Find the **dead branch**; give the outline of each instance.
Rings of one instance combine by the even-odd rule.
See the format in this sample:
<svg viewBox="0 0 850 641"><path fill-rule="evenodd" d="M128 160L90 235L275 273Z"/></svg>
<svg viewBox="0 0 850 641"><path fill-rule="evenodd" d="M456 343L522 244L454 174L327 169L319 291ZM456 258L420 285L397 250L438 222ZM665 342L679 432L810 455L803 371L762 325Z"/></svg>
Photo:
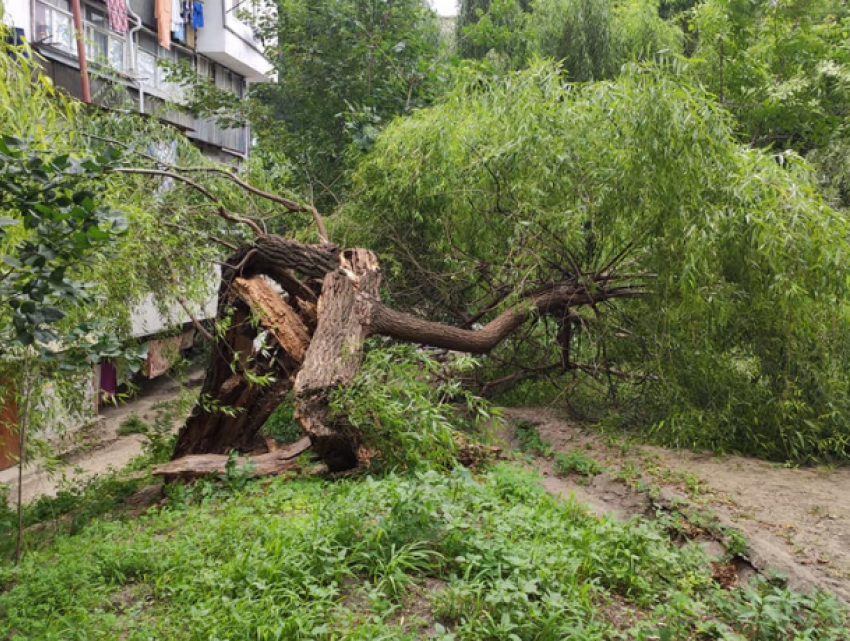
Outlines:
<svg viewBox="0 0 850 641"><path fill-rule="evenodd" d="M299 468L296 458L311 448L310 437L305 437L283 449L251 457L244 456L235 458L236 469L250 477L257 477L277 475ZM174 480L178 478L195 479L210 475L222 475L227 473L227 465L230 460L229 455L204 454L185 456L157 466L152 469L152 474Z"/></svg>

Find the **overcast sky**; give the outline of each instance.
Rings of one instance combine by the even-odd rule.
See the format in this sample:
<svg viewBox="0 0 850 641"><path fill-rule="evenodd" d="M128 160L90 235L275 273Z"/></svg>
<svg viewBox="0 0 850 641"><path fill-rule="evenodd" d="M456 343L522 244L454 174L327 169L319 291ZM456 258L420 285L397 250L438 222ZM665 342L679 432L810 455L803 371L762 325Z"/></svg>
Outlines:
<svg viewBox="0 0 850 641"><path fill-rule="evenodd" d="M446 16L452 16L458 14L457 0L430 0L431 4L439 15Z"/></svg>

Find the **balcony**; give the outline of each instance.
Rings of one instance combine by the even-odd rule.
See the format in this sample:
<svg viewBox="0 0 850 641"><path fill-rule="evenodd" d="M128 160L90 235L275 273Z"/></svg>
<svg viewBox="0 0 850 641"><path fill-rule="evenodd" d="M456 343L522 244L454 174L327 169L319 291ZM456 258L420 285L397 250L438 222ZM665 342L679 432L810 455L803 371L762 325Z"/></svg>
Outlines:
<svg viewBox="0 0 850 641"><path fill-rule="evenodd" d="M250 0L206 0L204 13L205 27L197 31L196 44L196 51L244 76L249 82L261 82L267 80L272 68L262 52L262 47L256 39L250 26L242 22L238 16L241 8L246 6Z"/></svg>
<svg viewBox="0 0 850 641"><path fill-rule="evenodd" d="M73 20L69 0L37 0L34 13L35 21L33 40L36 44L44 45L63 55L76 59L77 55L77 46L75 41ZM86 14L84 24L84 37L87 57L90 61L111 69L124 74L126 70L125 60L127 44L124 37L108 29L106 14L86 6Z"/></svg>

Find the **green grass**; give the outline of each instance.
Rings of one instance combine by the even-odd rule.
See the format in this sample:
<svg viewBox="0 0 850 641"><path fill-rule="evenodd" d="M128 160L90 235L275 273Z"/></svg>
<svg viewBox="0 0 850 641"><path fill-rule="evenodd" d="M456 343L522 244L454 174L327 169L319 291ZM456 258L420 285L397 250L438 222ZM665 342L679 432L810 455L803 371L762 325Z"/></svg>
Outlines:
<svg viewBox="0 0 850 641"><path fill-rule="evenodd" d="M248 482L242 491L200 493L191 501L179 501L132 520L94 519L74 534L60 534L43 549L28 553L21 566L0 565L0 638L170 640L421 639L424 625L439 639L472 640L487 639L676 640L777 641L781 640L847 641L845 614L825 595L801 596L763 581L751 589L725 591L713 583L705 557L697 546L676 547L661 528L645 520L623 523L590 515L578 503L559 501L540 489L537 477L514 466L501 466L477 476L464 469L337 481L273 479L270 483Z"/></svg>
<svg viewBox="0 0 850 641"><path fill-rule="evenodd" d="M118 435L145 434L150 429L148 424L136 414L133 413L120 423L116 431Z"/></svg>
<svg viewBox="0 0 850 641"><path fill-rule="evenodd" d="M593 477L603 472L603 468L596 460L579 450L571 450L565 453L556 453L553 468L556 474L563 476L574 473L584 477Z"/></svg>

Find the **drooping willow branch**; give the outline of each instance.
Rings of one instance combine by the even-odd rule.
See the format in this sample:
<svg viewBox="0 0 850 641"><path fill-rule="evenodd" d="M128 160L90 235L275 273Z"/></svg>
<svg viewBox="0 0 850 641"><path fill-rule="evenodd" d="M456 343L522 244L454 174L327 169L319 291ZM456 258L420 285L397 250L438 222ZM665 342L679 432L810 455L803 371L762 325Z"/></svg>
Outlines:
<svg viewBox="0 0 850 641"><path fill-rule="evenodd" d="M263 235L264 231L254 220L228 211L215 195L198 183L176 172L154 169L132 167L134 168L122 167L113 169L113 171L119 173L149 175L171 178L185 184L199 192L213 203L216 207L218 215L227 220L243 224L248 226L254 231L257 236Z"/></svg>
<svg viewBox="0 0 850 641"><path fill-rule="evenodd" d="M201 187L199 191L222 207L216 198L207 190L203 188L194 181L177 175L187 173L212 173L226 178L248 192L284 206L291 213L310 213L315 223L320 240L324 243L329 242L327 230L322 216L312 204L300 203L294 200L257 188L225 168L221 167L210 167L198 166L182 167L159 159L117 140L93 134L83 134L88 137L121 147L158 165L167 169L163 170L148 170L152 172L167 171L169 176L181 181L195 188ZM140 171L131 171L138 168L127 168L115 170L125 173L143 173Z"/></svg>

